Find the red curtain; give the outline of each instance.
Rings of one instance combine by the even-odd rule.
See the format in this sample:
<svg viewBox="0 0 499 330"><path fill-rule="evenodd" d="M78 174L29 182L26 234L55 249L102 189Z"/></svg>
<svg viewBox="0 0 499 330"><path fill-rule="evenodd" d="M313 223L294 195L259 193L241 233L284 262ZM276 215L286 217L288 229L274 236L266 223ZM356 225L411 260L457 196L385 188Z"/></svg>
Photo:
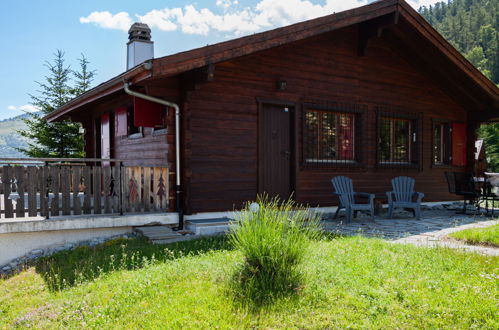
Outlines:
<svg viewBox="0 0 499 330"><path fill-rule="evenodd" d="M125 136L128 134L127 117L127 108L123 107L124 108L119 108L115 110L115 136Z"/></svg>

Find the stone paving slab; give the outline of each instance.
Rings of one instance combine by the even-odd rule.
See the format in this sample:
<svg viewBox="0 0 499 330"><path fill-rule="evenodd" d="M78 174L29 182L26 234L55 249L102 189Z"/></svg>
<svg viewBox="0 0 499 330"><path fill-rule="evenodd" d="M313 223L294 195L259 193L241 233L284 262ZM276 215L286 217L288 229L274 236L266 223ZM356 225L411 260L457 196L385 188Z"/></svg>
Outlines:
<svg viewBox="0 0 499 330"><path fill-rule="evenodd" d="M344 235L359 235L382 238L395 243L413 244L421 246L442 246L461 249L489 255L499 256L499 248L481 246L467 245L455 240L448 239L447 235L453 232L470 228L485 227L499 223L498 218L476 213L468 214L456 214L455 210L443 209L436 209L432 210L424 210L420 220L416 220L411 213L404 211L395 212L393 220L382 216L376 216L372 221L370 217L361 214L350 223L344 224L345 217L339 216L338 219L333 219L333 214L328 214L324 215L322 224L324 229L327 231Z"/></svg>

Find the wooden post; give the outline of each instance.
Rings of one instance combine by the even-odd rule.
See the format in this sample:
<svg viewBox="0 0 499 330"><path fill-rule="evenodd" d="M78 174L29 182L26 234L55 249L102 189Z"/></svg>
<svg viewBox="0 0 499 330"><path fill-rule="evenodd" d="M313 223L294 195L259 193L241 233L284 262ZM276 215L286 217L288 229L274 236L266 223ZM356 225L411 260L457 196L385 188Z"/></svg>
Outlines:
<svg viewBox="0 0 499 330"><path fill-rule="evenodd" d="M110 196L111 192L111 167L109 166L105 166L107 167L102 168L103 176L103 182L104 188L103 186L104 200L104 213L108 214L113 212L112 211L112 207L111 202L112 197Z"/></svg>
<svg viewBox="0 0 499 330"><path fill-rule="evenodd" d="M27 166L28 181L27 185L28 201L28 216L33 217L37 215L37 187L39 182L38 177L41 173L36 166Z"/></svg>
<svg viewBox="0 0 499 330"><path fill-rule="evenodd" d="M70 187L71 183L70 176L70 168L67 166L62 166L61 169L61 184L60 184L62 195L62 214L65 215L70 215L71 213L70 198Z"/></svg>
<svg viewBox="0 0 499 330"><path fill-rule="evenodd" d="M21 218L25 216L24 193L25 195L25 167L23 166L16 166L15 168L14 166L14 171L16 183L16 191L18 195L18 198L16 202L16 217L21 217Z"/></svg>
<svg viewBox="0 0 499 330"><path fill-rule="evenodd" d="M51 188L52 192L52 199L50 203L50 210L51 208L50 214L53 216L58 216L59 214L59 188L60 177L59 179L60 172L60 168L57 166L51 166L50 169Z"/></svg>
<svg viewBox="0 0 499 330"><path fill-rule="evenodd" d="M99 166L94 166L93 169L93 200L94 204L93 206L94 214L101 214L102 212L101 197L101 182L102 178L101 173L101 167Z"/></svg>
<svg viewBox="0 0 499 330"><path fill-rule="evenodd" d="M50 215L49 214L49 184L50 178L49 167L47 166L43 166L39 168L39 174L41 178L39 182L40 198L40 207L41 215L47 218L48 219Z"/></svg>
<svg viewBox="0 0 499 330"><path fill-rule="evenodd" d="M85 166L83 169L84 191L83 189L84 196L83 211L84 214L91 214L91 191L92 187L91 170L91 166Z"/></svg>
<svg viewBox="0 0 499 330"><path fill-rule="evenodd" d="M76 166L72 167L72 181L73 203L73 214L76 215L81 215L82 211L81 206L80 196L79 192L80 188L79 188L81 180L81 167L79 166Z"/></svg>
<svg viewBox="0 0 499 330"><path fill-rule="evenodd" d="M2 175L3 190L4 196L4 198L5 218L13 218L13 208L12 201L9 197L11 192L11 187L12 175L11 177L12 168L9 166L3 166Z"/></svg>

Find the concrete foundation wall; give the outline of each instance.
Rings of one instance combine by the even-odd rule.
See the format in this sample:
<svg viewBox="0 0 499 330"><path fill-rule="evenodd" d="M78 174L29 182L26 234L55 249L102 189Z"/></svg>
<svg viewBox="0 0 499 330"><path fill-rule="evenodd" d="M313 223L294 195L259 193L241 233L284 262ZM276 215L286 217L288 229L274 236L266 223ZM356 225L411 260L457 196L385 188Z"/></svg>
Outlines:
<svg viewBox="0 0 499 330"><path fill-rule="evenodd" d="M68 244L72 244L84 241L96 239L107 238L132 232L132 227L116 227L114 228L80 229L34 232L12 233L0 234L0 265L4 265L8 263L12 260L18 258L27 254L34 250L41 250L54 249Z"/></svg>

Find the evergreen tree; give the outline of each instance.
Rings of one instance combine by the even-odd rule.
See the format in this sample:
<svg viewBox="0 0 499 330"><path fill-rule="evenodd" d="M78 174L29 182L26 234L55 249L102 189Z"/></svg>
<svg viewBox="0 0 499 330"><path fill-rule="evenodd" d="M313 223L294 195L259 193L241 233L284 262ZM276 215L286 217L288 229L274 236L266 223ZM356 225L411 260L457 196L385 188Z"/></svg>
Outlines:
<svg viewBox="0 0 499 330"><path fill-rule="evenodd" d="M499 84L499 39L498 35L499 29L499 1L495 0L450 0L446 2L439 2L427 8L423 6L419 9L419 13L434 27L455 47L463 54L490 79L496 84ZM480 51L477 47L481 48L482 58Z"/></svg>
<svg viewBox="0 0 499 330"><path fill-rule="evenodd" d="M30 95L32 102L40 111L32 114L23 121L27 124L27 129L18 131L21 136L28 138L28 147L17 149L30 157L56 157L60 158L71 157L84 157L84 140L80 128L80 124L65 120L58 122L49 123L43 117L89 89L94 76L95 72L88 69L89 62L83 54L79 60L80 70L75 72L65 65L64 52L57 50L52 62L46 61L45 65L49 72L44 82L37 82L39 89L36 95ZM74 85L70 84L74 79Z"/></svg>

